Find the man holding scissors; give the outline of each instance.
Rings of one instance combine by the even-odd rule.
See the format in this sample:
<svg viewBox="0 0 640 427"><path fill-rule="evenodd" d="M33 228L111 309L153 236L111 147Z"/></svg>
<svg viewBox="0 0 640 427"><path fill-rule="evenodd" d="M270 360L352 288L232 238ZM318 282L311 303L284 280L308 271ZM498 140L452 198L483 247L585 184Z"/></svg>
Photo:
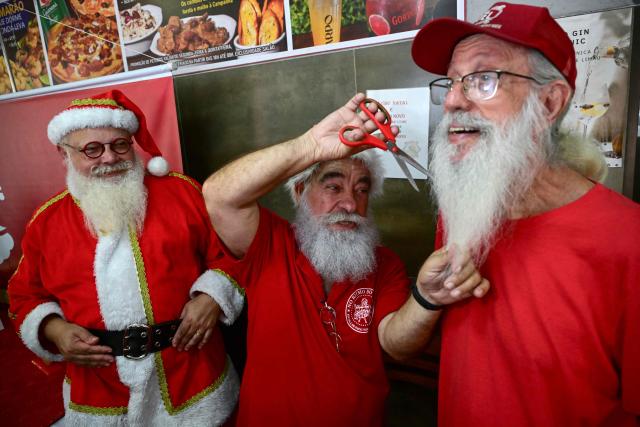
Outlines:
<svg viewBox="0 0 640 427"><path fill-rule="evenodd" d="M640 206L597 183L607 171L601 152L589 141L562 134L558 129L575 89L576 65L572 41L545 8L497 2L474 24L445 18L432 21L417 34L411 51L416 64L435 74L447 75L430 83L432 103L444 105L444 117L431 141L431 177L441 216L440 240L468 250L484 277L490 279L493 290L480 301L470 299L447 307L442 318L442 345L439 387L439 424L443 426L584 426L619 427L640 425L640 244ZM424 294L433 304L449 304L434 292Z"/></svg>
<svg viewBox="0 0 640 427"><path fill-rule="evenodd" d="M399 359L409 356L424 346L432 326L431 317L412 297L407 298L408 282L402 263L395 254L377 244L377 233L369 214L369 198L381 194L383 176L373 149L353 155L358 150L340 142L339 131L346 125L356 126L344 136L352 141L362 140L378 127L363 109L368 108L376 120L384 121L384 115L374 103L363 105L364 96L359 94L300 137L250 154L222 168L205 182L204 194L214 226L229 252L229 261L225 269L246 291L248 309L247 360L242 382L237 425L330 426L381 426L388 387L382 360L382 350ZM474 292L481 297L488 288L488 282L482 280L467 257L439 251L426 261L421 282L424 287L444 288L443 281L457 290L446 302L454 302ZM288 187L297 206L296 218L293 225L258 205L256 200L289 178ZM450 263L454 274L438 275Z"/></svg>

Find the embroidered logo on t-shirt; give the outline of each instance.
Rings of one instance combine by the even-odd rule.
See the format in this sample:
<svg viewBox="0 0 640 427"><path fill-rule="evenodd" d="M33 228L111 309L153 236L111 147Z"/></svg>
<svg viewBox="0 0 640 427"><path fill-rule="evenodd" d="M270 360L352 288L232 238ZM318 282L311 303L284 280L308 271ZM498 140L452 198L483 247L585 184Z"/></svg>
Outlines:
<svg viewBox="0 0 640 427"><path fill-rule="evenodd" d="M345 311L345 318L350 328L359 333L367 333L373 318L374 309L373 302L373 288L359 288L351 294L346 304Z"/></svg>

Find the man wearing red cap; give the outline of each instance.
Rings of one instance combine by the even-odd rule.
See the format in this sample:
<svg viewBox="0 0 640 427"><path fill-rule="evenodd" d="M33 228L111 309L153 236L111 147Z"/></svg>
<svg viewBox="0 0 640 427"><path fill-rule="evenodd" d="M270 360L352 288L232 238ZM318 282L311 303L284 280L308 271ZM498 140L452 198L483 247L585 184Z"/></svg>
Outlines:
<svg viewBox="0 0 640 427"><path fill-rule="evenodd" d="M220 332L215 326L218 319L230 324L243 308L243 293L215 267L220 250L206 211L199 185L184 175L170 172L148 130L142 111L119 91L113 91L76 101L50 121L47 134L62 155L67 167L67 189L55 196L36 211L28 225L22 244L23 257L9 284L10 314L25 345L43 359L69 362L63 389L67 425L222 425L235 408L239 386L236 372L225 352ZM133 147L135 141L140 148L154 156L148 166L153 175L147 175Z"/></svg>
<svg viewBox="0 0 640 427"><path fill-rule="evenodd" d="M446 18L432 21L416 35L411 52L416 63L430 72L447 76L430 82L432 103L444 105L444 117L432 138L430 169L433 189L440 211L437 245L468 252L483 276L491 282L491 291L480 300L469 299L449 305L447 286L431 290L421 287L419 296L431 305L422 315L433 322L442 314L442 347L439 386L439 424L443 426L638 426L640 418L640 257L640 206L599 184L607 169L601 154L592 142L559 132L559 125L570 104L575 85L576 71L573 43L545 8L497 2L474 24Z"/></svg>

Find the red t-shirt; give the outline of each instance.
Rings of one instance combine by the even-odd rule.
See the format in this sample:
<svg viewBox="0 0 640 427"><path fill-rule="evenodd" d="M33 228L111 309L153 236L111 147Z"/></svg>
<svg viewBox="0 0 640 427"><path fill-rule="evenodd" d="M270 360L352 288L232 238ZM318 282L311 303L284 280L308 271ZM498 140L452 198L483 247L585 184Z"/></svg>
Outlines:
<svg viewBox="0 0 640 427"><path fill-rule="evenodd" d="M343 282L334 284L326 300L336 310L336 329L342 340L339 354L320 317L320 309L325 297L321 278L297 246L293 230L288 222L261 207L258 231L245 257L239 261L232 261L226 269L246 290L248 309L247 358L241 387L238 426L369 426L382 425L385 399L388 389L377 330L380 320L400 307L408 297L408 281L403 264L395 254L383 247L376 248L378 266L375 272L357 283Z"/></svg>
<svg viewBox="0 0 640 427"><path fill-rule="evenodd" d="M640 206L600 185L573 203L540 215L511 222L491 252L481 272L491 283L491 291L483 299L472 298L446 309L444 316L439 398L439 425L443 427L462 426L590 426L613 427L637 426L640 410Z"/></svg>

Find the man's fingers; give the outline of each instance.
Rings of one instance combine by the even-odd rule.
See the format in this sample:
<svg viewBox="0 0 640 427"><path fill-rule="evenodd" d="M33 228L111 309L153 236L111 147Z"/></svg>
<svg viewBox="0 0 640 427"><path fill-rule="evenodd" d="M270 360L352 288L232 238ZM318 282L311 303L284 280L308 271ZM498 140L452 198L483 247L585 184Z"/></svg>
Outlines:
<svg viewBox="0 0 640 427"><path fill-rule="evenodd" d="M477 298L480 298L484 296L489 291L490 287L490 283L487 279L483 279L481 283L473 290L473 296Z"/></svg>
<svg viewBox="0 0 640 427"><path fill-rule="evenodd" d="M209 340L212 334L213 330L212 328L208 329L207 329L199 345L198 344L198 349L201 349Z"/></svg>
<svg viewBox="0 0 640 427"><path fill-rule="evenodd" d="M441 248L430 255L424 263L419 272L418 277L418 281L421 283L427 283L431 281L436 277L445 272L449 263L449 258L447 250L443 248Z"/></svg>
<svg viewBox="0 0 640 427"><path fill-rule="evenodd" d="M350 130L345 132L344 135L347 140L352 141L358 141L364 138L365 134L365 132L360 129L356 128L357 129Z"/></svg>
<svg viewBox="0 0 640 427"><path fill-rule="evenodd" d="M354 97L349 100L345 106L348 109L354 112L359 108L359 103L361 102L365 99L365 95L362 93L357 93Z"/></svg>
<svg viewBox="0 0 640 427"><path fill-rule="evenodd" d="M449 289L453 289L457 287L463 283L476 272L475 267L472 262L468 262L462 266L460 270L456 273L451 274L449 277L445 278L444 284L445 288Z"/></svg>
<svg viewBox="0 0 640 427"><path fill-rule="evenodd" d="M66 359L69 361L75 363L79 365L95 367L104 367L108 366L116 360L111 356L89 355L74 355Z"/></svg>
<svg viewBox="0 0 640 427"><path fill-rule="evenodd" d="M87 354L99 355L100 354L108 354L112 353L112 349L110 347L106 346L96 345L92 345L87 348L84 353Z"/></svg>
<svg viewBox="0 0 640 427"><path fill-rule="evenodd" d="M190 339L188 343L186 345L184 349L189 350L194 346L198 345L202 339L205 334L200 330L196 330L194 334L192 334Z"/></svg>
<svg viewBox="0 0 640 427"><path fill-rule="evenodd" d="M451 291L451 296L455 297L459 297L463 295L467 294L471 295L471 293L475 287L476 287L481 283L483 279L476 270L472 275L467 278L452 290Z"/></svg>

